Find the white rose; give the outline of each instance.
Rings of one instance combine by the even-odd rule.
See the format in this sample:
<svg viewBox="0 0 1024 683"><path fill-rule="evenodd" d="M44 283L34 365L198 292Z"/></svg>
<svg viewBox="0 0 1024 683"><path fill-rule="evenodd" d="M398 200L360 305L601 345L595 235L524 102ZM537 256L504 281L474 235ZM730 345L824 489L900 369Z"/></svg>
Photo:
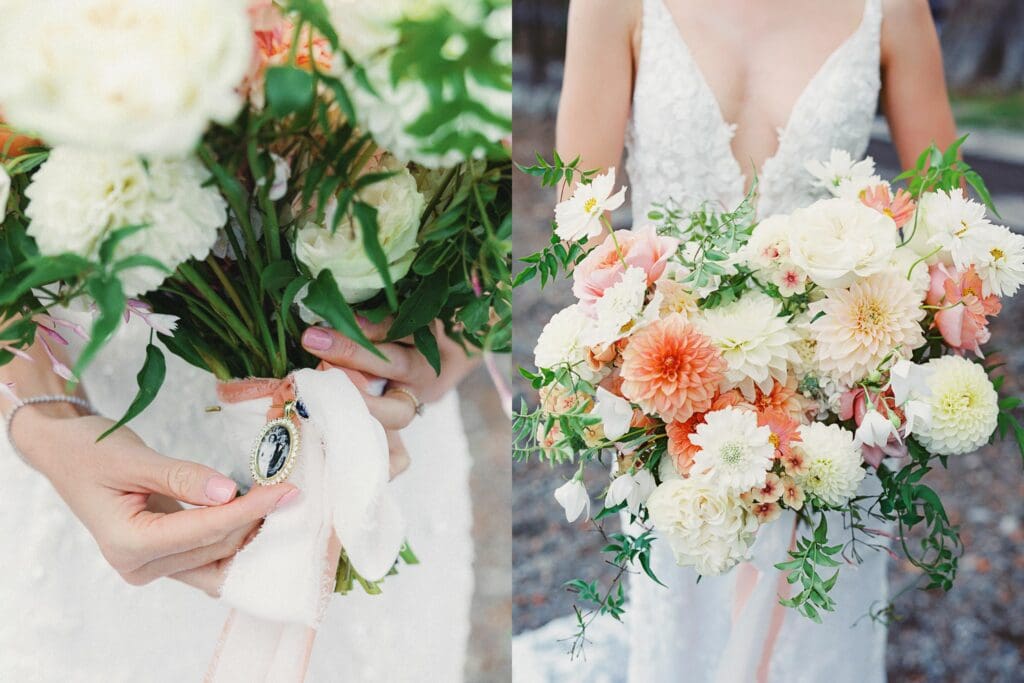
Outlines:
<svg viewBox="0 0 1024 683"><path fill-rule="evenodd" d="M593 322L576 303L555 314L544 327L538 338L534 352L534 361L537 368L549 369L568 364L585 380L595 380L597 376L587 363L587 345L584 340L589 335Z"/></svg>
<svg viewBox="0 0 1024 683"><path fill-rule="evenodd" d="M210 252L227 217L226 202L215 189L207 185L209 172L195 158L142 161L138 156L97 152L58 146L36 173L25 194L30 201L25 213L30 220L28 231L44 256L70 252L95 260L100 247L113 230L129 226L146 225L144 229L122 240L115 251L116 260L137 254L150 255L172 270L191 258L202 259ZM163 282L167 274L150 267L134 267L119 273L126 295L134 296L153 290Z"/></svg>
<svg viewBox="0 0 1024 683"><path fill-rule="evenodd" d="M228 124L237 115L243 100L236 90L247 72L253 50L252 33L243 0L178 0L174 2L115 0L44 0L9 3L0 26L0 96L7 119L19 128L35 132L51 144L67 144L161 156L176 156L190 152L211 121Z"/></svg>
<svg viewBox="0 0 1024 683"><path fill-rule="evenodd" d="M348 303L358 303L370 299L384 287L383 277L364 251L360 226L353 216L347 216L340 221L333 235L330 230L332 212L328 211L324 226L309 220L298 232L295 246L297 258L309 268L314 277L326 269L333 275L342 294ZM369 185L360 194L360 199L376 208L379 230L378 237L388 263L388 269L393 282L406 275L415 257L421 215L425 207L425 199L416 187L416 181L408 170L392 160L384 163L383 169L395 173L392 177Z"/></svg>
<svg viewBox="0 0 1024 683"><path fill-rule="evenodd" d="M809 207L795 211L792 215L790 230L790 259L818 285L826 288L847 287L856 280L888 268L896 247L898 234L893 220L857 201L837 198L819 201Z"/></svg>

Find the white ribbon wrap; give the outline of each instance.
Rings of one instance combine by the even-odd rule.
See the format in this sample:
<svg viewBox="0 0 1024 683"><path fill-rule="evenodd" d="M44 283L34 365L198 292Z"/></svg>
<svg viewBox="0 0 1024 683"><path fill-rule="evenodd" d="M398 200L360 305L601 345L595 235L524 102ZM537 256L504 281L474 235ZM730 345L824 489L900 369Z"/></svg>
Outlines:
<svg viewBox="0 0 1024 683"><path fill-rule="evenodd" d="M356 571L369 580L379 580L391 569L404 541L405 525L389 484L389 451L384 429L370 414L361 395L343 371L333 369L325 371L302 370L293 374L296 395L307 408L309 418L301 420L302 442L294 470L288 480L302 491L294 501L269 515L258 534L231 562L222 589L221 601L234 608L206 680L221 683L238 681L301 682L314 636L333 591L335 556L328 550L335 532ZM233 442L238 444L240 456L248 459L252 444L265 420L272 399L266 398L225 405L221 413Z"/></svg>

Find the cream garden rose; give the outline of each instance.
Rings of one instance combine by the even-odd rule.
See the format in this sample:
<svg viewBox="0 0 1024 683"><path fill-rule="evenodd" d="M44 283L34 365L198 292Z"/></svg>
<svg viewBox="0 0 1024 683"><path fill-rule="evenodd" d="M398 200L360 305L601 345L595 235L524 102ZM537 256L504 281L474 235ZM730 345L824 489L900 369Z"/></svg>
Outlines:
<svg viewBox="0 0 1024 683"><path fill-rule="evenodd" d="M358 303L370 299L384 287L383 277L364 250L360 225L352 216L343 217L333 235L330 227L334 212L328 210L324 225L309 220L298 232L295 245L297 258L308 267L314 277L326 269L333 275L341 293L349 303ZM378 237L388 262L389 272L394 281L406 275L415 257L420 220L425 207L425 198L417 189L416 181L406 168L393 159L383 161L382 169L394 173L390 178L371 184L362 191L359 198L376 208L379 228Z"/></svg>
<svg viewBox="0 0 1024 683"><path fill-rule="evenodd" d="M7 120L19 128L39 134L49 144L66 144L152 155L182 155L192 150L210 122L229 123L238 113L243 101L237 90L247 71L254 47L245 3L241 0L176 0L172 3L159 0L17 0L4 5L4 16L0 26L0 97Z"/></svg>
<svg viewBox="0 0 1024 683"><path fill-rule="evenodd" d="M67 147L56 147L34 177L25 194L30 201L25 213L30 220L28 234L34 238L41 254L50 256L69 252L91 259L96 257L103 242L115 229L144 224L144 229L122 240L114 252L117 259L141 253L155 258L172 271L180 264L192 258L203 258L209 253L227 219L226 202L214 188L205 185L209 178L209 172L195 159L171 159L144 161L133 155L103 153ZM126 295L135 296L153 290L164 281L166 274L152 267L141 266L119 272Z"/></svg>
<svg viewBox="0 0 1024 683"><path fill-rule="evenodd" d="M892 219L852 199L835 198L818 202L804 209L799 209L792 214L790 226L790 259L815 283L824 288L847 287L857 279L869 276L887 268L896 249L898 234L896 226Z"/></svg>

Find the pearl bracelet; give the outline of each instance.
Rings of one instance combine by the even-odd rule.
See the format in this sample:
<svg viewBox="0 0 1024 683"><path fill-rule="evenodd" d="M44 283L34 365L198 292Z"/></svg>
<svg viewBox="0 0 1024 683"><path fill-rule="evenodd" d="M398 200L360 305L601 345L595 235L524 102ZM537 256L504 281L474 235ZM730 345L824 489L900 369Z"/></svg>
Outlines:
<svg viewBox="0 0 1024 683"><path fill-rule="evenodd" d="M6 417L6 432L8 440L13 450L26 464L30 464L14 441L11 429L15 417L21 409L33 405L56 403L66 403L74 405L86 411L90 414L94 414L94 410L89 402L77 396L61 395L43 395L26 399L18 402Z"/></svg>

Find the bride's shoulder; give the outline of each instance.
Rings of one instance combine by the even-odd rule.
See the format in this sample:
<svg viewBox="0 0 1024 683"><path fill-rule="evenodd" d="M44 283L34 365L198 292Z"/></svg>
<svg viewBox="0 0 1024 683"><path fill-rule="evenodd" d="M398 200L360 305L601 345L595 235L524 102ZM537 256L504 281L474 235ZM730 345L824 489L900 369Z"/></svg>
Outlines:
<svg viewBox="0 0 1024 683"><path fill-rule="evenodd" d="M930 5L928 0L882 0L883 15L885 23L891 25L894 29L919 27L924 23L930 24L932 20Z"/></svg>
<svg viewBox="0 0 1024 683"><path fill-rule="evenodd" d="M887 61L902 54L919 52L922 48L922 43L934 42L935 28L928 0L882 0L883 16L881 37L883 60Z"/></svg>
<svg viewBox="0 0 1024 683"><path fill-rule="evenodd" d="M610 32L625 36L630 36L637 30L641 21L643 0L571 0L569 8L569 26L587 30L587 32L600 32L606 35Z"/></svg>

